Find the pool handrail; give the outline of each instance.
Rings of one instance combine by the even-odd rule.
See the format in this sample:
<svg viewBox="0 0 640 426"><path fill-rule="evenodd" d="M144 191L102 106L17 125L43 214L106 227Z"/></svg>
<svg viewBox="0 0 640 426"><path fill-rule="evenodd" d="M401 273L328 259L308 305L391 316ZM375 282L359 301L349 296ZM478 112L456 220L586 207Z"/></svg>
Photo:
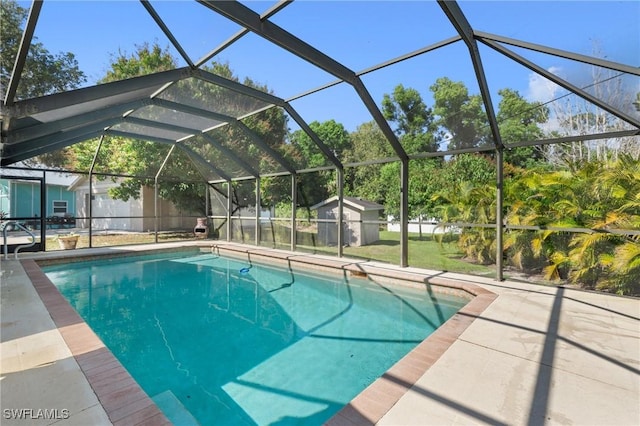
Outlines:
<svg viewBox="0 0 640 426"><path fill-rule="evenodd" d="M4 259L8 261L8 248L7 237L8 225L13 225L19 228L28 233L32 240L30 244L18 245L14 251L15 259L17 259L19 250L23 248L27 248L32 247L36 244L36 240L35 236L31 231L21 224L15 221L9 221L4 223L3 231L3 245Z"/></svg>

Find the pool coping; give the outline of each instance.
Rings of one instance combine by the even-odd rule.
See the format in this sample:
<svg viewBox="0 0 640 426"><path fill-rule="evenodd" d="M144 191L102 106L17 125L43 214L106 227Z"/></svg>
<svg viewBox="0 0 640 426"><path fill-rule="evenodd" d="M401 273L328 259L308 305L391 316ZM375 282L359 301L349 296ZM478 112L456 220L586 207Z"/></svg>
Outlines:
<svg viewBox="0 0 640 426"><path fill-rule="evenodd" d="M466 305L352 400L325 423L331 426L375 424L397 403L473 322L499 295L472 283L440 277L441 272L421 270L408 271L393 265L378 264L367 261L290 252L274 249L221 242L202 241L198 243L151 249L134 250L136 255L165 251L199 250L219 253L221 249L231 256L268 260L311 269L340 271L359 277L379 277L390 281L435 289L437 293L467 294L470 300ZM41 270L39 265L121 256L130 250L124 249L106 256L92 252L69 257L68 253L52 254L46 258L21 260L24 269L81 369L113 424L120 425L139 423L165 425L170 422L98 337L76 312Z"/></svg>

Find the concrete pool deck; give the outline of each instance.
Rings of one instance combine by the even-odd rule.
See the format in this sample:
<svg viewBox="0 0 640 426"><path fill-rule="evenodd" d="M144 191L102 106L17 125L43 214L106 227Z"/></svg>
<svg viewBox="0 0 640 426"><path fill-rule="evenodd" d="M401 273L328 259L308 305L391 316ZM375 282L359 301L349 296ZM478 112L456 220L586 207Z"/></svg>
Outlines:
<svg viewBox="0 0 640 426"><path fill-rule="evenodd" d="M358 397L327 423L334 425L366 424L395 425L466 424L558 424L639 425L640 418L640 300L569 289L506 281L502 282L464 275L395 267L378 263L319 256L328 263L340 263L388 270L392 274L414 273L459 283L469 283L495 295L478 314L471 310L457 314L456 321L465 323L456 337L419 371L410 371L416 378L415 383L406 383L405 371L391 369L378 381L401 394L388 408L383 402L389 395L369 392L368 397ZM120 378L116 363L101 366L105 350L99 340L92 340L90 330L74 335L82 327L73 313L59 314L52 312L51 306L65 306L65 302L38 287L19 260L3 260L1 267L1 330L0 357L1 423L22 425L41 424L77 425L112 424L166 424L167 420L126 377ZM112 249L83 249L68 253L54 252L19 255L22 260L128 251L143 251L152 248L147 245ZM135 398L118 398L118 389L133 389ZM301 253L277 252L282 256L299 258L310 257ZM258 247L234 246L251 253L265 250ZM180 247L186 243L158 245L163 248ZM226 243L214 242L222 248Z"/></svg>

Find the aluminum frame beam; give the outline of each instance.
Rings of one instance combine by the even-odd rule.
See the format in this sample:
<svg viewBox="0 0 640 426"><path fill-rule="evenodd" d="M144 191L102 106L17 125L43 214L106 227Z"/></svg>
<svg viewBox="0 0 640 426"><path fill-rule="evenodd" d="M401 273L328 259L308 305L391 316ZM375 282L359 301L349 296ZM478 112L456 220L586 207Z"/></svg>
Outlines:
<svg viewBox="0 0 640 426"><path fill-rule="evenodd" d="M447 17L463 39L468 48L485 107L495 145L500 149L503 145L498 124L481 58L476 40L474 38L473 30L457 2L452 0L438 0L438 3Z"/></svg>
<svg viewBox="0 0 640 426"><path fill-rule="evenodd" d="M14 130L6 136L7 143L19 143L40 137L54 134L63 131L69 130L80 126L84 126L106 118L113 118L122 117L127 111L150 104L149 99L145 98L95 110L85 113L53 121L26 127Z"/></svg>
<svg viewBox="0 0 640 426"><path fill-rule="evenodd" d="M262 37L327 72L352 85L377 124L396 153L402 159L401 179L408 182L408 156L404 149L360 78L351 70L268 20L262 20L255 12L238 2L214 2L210 0L196 0L200 3L220 14L252 31ZM401 251L402 255L401 266L406 266L408 241L407 230L408 223L406 219L408 210L408 185L402 187L400 208L403 221L403 230L401 238Z"/></svg>
<svg viewBox="0 0 640 426"><path fill-rule="evenodd" d="M260 138L248 127L240 121L236 121L232 124L242 130L252 141L254 143L259 146L264 150L270 155L284 168L291 174L295 174L296 172L295 168L291 166L287 160L279 153L273 149L270 145L267 144Z"/></svg>
<svg viewBox="0 0 640 426"><path fill-rule="evenodd" d="M624 121L640 129L640 121L631 116L604 102L595 97L578 87L557 76L496 42L489 40L482 40L483 43L500 53L553 82L597 106Z"/></svg>
<svg viewBox="0 0 640 426"><path fill-rule="evenodd" d="M260 176L260 173L257 171L250 165L235 154L232 150L225 146L210 135L205 133L198 135L208 142L221 151L230 158L238 165L251 175L251 177L256 178Z"/></svg>
<svg viewBox="0 0 640 426"><path fill-rule="evenodd" d="M402 158L408 158L406 153L362 82L354 72L342 64L273 23L266 19L262 19L256 12L238 2L217 2L209 0L196 0L200 3L219 14L248 29L260 36L319 68L332 75L352 85L398 155Z"/></svg>
<svg viewBox="0 0 640 426"><path fill-rule="evenodd" d="M333 163L336 168L340 169L344 168L341 162L335 155L322 141L318 136L310 127L291 105L287 104L284 107L285 110L301 128L314 142L326 157Z"/></svg>
<svg viewBox="0 0 640 426"><path fill-rule="evenodd" d="M181 150L186 153L189 158L194 162L199 164L213 172L225 180L229 181L230 177L223 171L219 169L207 161L194 151L186 146L179 143L174 144ZM196 171L198 171L202 176L206 178L200 171L196 165Z"/></svg>
<svg viewBox="0 0 640 426"><path fill-rule="evenodd" d="M12 118L19 118L85 103L103 101L96 109L112 106L108 97L121 95L125 97L120 103L140 99L139 95L134 95L130 98L126 97L127 94L140 90L160 86L168 82L180 80L191 77L191 70L187 67L156 73L119 81L107 83L28 100L19 101L6 108L5 115Z"/></svg>
<svg viewBox="0 0 640 426"><path fill-rule="evenodd" d="M172 145L177 143L175 140L153 136L143 134L129 131L125 131L112 129L107 129L109 130L105 130L105 134L109 135L118 136L126 138L143 140L151 142L155 142Z"/></svg>
<svg viewBox="0 0 640 426"><path fill-rule="evenodd" d="M59 144L69 140L76 140L79 136L86 135L87 136L102 132L106 128L119 122L121 118L109 118L95 122L85 126L66 131L40 137L28 141L10 144L4 144L2 148L3 164L5 159L9 159L23 153L29 153L33 156L40 155L60 148Z"/></svg>
<svg viewBox="0 0 640 426"><path fill-rule="evenodd" d="M164 107L164 108L173 109L183 112L207 118L214 118L218 120L237 127L250 137L254 143L262 148L270 155L286 170L290 173L296 173L294 168L276 151L262 140L242 122L233 117L203 109L169 101L163 99L155 98L151 100L152 104Z"/></svg>
<svg viewBox="0 0 640 426"><path fill-rule="evenodd" d="M614 131L588 135L577 135L533 141L523 141L515 143L511 143L506 146L507 149L511 148L529 146L533 146L550 145L566 143L580 141L597 140L614 138L629 137L640 135L640 129L632 129L630 130Z"/></svg>
<svg viewBox="0 0 640 426"><path fill-rule="evenodd" d="M253 169L250 165L240 158L231 150L223 145L210 135L198 129L170 124L168 123L161 123L156 121L143 119L129 116L124 118L122 122L127 123L137 124L150 127L164 129L172 131L190 133L194 136L201 137L216 148L220 150L245 171L251 174L255 178L259 177L259 173Z"/></svg>
<svg viewBox="0 0 640 426"><path fill-rule="evenodd" d="M103 133L103 129L99 129L71 138L63 140L47 146L47 149L38 149L31 151L26 151L20 150L19 153L6 157L3 154L0 165L4 167L45 153L64 148L73 144L81 142L98 137Z"/></svg>
<svg viewBox="0 0 640 426"><path fill-rule="evenodd" d="M11 105L14 103L15 97L19 83L26 61L31 43L38 19L43 3L42 1L32 1L31 9L30 9L27 21L19 47L11 74L4 100L4 105Z"/></svg>
<svg viewBox="0 0 640 426"><path fill-rule="evenodd" d="M105 133L109 135L119 136L127 138L143 140L176 146L187 154L192 161L195 161L209 169L225 180L230 180L229 176L224 171L220 170L207 161L197 153L191 149L173 140L130 132L109 129Z"/></svg>
<svg viewBox="0 0 640 426"><path fill-rule="evenodd" d="M233 35L228 39L208 53L195 63L198 68L241 38L245 35L249 33L248 29L244 28ZM267 19L274 15L285 7L293 2L293 0L281 0L260 15L260 19L263 20Z"/></svg>
<svg viewBox="0 0 640 426"><path fill-rule="evenodd" d="M523 41L507 37L474 30L474 35L476 39L485 40L489 40L527 49L559 57L609 69L635 75L640 76L640 67L635 67L586 55L579 54L538 44Z"/></svg>
<svg viewBox="0 0 640 426"><path fill-rule="evenodd" d="M502 188L502 168L503 152L504 148L495 111L493 105L477 42L474 37L473 30L457 2L452 0L438 0L438 3L447 17L458 32L467 46L472 62L489 122L494 141L497 159L500 163L498 165L496 185L497 192L496 199L496 217L499 224L496 233L496 262L497 266L496 279L502 281L503 232L502 219L502 199L503 195Z"/></svg>
<svg viewBox="0 0 640 426"><path fill-rule="evenodd" d="M155 10L148 0L139 0L143 6L151 16L152 18L160 28L183 58L186 61L190 68L196 68L193 62L170 30L159 15Z"/></svg>
<svg viewBox="0 0 640 426"><path fill-rule="evenodd" d="M288 113L314 142L327 158L337 167L341 167L341 163L308 125L291 105L282 99L275 96L250 87L224 78L202 70L198 70L193 77L209 82L236 92L282 108ZM261 110L245 115L244 117L252 116Z"/></svg>

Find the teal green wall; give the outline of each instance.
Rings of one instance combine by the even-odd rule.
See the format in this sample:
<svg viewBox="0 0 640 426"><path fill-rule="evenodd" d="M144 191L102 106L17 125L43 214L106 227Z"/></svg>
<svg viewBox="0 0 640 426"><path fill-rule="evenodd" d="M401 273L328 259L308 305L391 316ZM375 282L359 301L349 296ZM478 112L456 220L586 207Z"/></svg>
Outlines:
<svg viewBox="0 0 640 426"><path fill-rule="evenodd" d="M74 216L76 215L75 200L75 193L70 191L66 190L66 187L57 185L47 185L46 197L47 203L46 210L47 208L47 216L53 216L53 201L67 201L67 210L68 214Z"/></svg>
<svg viewBox="0 0 640 426"><path fill-rule="evenodd" d="M10 192L11 217L41 217L40 206L40 184L38 181L28 182L19 182L13 181Z"/></svg>
<svg viewBox="0 0 640 426"><path fill-rule="evenodd" d="M2 197L0 201L0 210L10 213L10 217L41 217L40 200L40 185L39 181L17 181L13 180L7 197ZM67 210L68 214L75 216L76 212L75 193L67 190L66 186L56 185L46 185L46 211L45 216L53 216L53 201L67 201ZM4 188L9 186L9 181L1 178L0 183Z"/></svg>
<svg viewBox="0 0 640 426"><path fill-rule="evenodd" d="M10 210L9 199L9 195L8 180L4 179L0 179L0 211L4 212L5 214L9 214Z"/></svg>

